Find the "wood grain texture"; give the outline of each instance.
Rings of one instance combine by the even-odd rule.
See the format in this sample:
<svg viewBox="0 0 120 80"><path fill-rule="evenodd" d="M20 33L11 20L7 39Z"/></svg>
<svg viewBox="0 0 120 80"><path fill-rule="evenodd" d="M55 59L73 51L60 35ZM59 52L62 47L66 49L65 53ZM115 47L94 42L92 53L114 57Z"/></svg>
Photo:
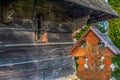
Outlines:
<svg viewBox="0 0 120 80"><path fill-rule="evenodd" d="M42 79L49 80L57 79L59 78L66 77L73 74L74 72L74 67L73 69L74 61L71 56L68 55L67 52L70 47L71 45L72 47L72 40L71 33L67 34L64 35L62 32L58 34L54 33L51 35L48 36L52 37L51 40L55 39L55 41L51 41L47 43L43 43L37 42L35 41L34 32L31 26L28 26L31 24L25 24L18 22L16 27L13 23L13 26L8 26L6 25L0 26L0 80L44 80ZM46 33L43 37L48 37ZM60 38L56 40L56 36ZM57 35L55 36L52 35Z"/></svg>
<svg viewBox="0 0 120 80"><path fill-rule="evenodd" d="M73 55L72 56L78 57L77 63L78 65L77 75L80 79L89 80L94 80L92 79L99 80L106 80L110 79L111 75L111 70L110 65L112 64L111 59L111 57L115 56L116 52L120 52L119 51L116 47L115 48L111 41L96 28L94 27L90 27L81 37L73 46L68 52L71 52L69 53ZM83 38L85 42L86 43L84 47L82 46L83 42ZM105 44L105 46L101 46L100 44L101 42ZM83 54L85 55L80 55Z"/></svg>
<svg viewBox="0 0 120 80"><path fill-rule="evenodd" d="M69 49L71 45L67 44L69 45L47 45L31 46L11 47L6 47L4 50L4 52L0 53L0 78L4 80L37 80L37 78L43 79L44 75L45 77L45 79L50 80L48 79L53 79L68 76L74 73L74 69L73 67L74 63L72 57L67 55L66 53L68 49Z"/></svg>

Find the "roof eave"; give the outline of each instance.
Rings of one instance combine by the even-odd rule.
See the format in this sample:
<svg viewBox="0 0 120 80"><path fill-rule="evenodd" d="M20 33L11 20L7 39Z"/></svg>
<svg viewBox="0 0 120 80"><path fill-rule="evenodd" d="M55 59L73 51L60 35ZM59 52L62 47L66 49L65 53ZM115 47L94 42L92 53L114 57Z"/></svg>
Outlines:
<svg viewBox="0 0 120 80"><path fill-rule="evenodd" d="M104 45L108 45L107 46L115 55L120 54L120 50L117 48L115 47L117 46L111 45L105 40L101 37L99 33L103 34L101 32L95 31L93 27L90 27L90 31L91 29L97 37L102 41L106 44ZM111 41L111 43L112 43L112 42ZM113 50L113 48L114 48L114 49Z"/></svg>
<svg viewBox="0 0 120 80"><path fill-rule="evenodd" d="M111 45L100 36L100 34L102 34L99 30L98 32L94 30L94 26L92 26L86 31L85 31L78 41L72 46L72 49L71 47L67 53L69 54L73 54L72 53L77 47L79 43L83 40L84 40L84 37L90 32L88 31L92 31L100 40L104 42L111 51L116 55L120 54L120 50L117 48L115 47L117 46Z"/></svg>

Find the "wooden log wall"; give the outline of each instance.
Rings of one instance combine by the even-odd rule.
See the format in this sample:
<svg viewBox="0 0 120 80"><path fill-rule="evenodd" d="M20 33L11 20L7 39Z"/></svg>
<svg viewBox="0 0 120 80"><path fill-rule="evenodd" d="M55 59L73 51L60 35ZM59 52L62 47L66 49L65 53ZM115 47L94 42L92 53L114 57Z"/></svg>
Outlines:
<svg viewBox="0 0 120 80"><path fill-rule="evenodd" d="M68 49L72 45L59 45L61 44L55 45L49 45L41 44L43 45L33 46L24 46L4 47L4 49L2 53L0 53L0 78L3 80L9 80L14 79L21 80L35 80L39 78L43 80L45 75L45 79L56 79L60 77L63 77L68 76L74 72L74 71L73 67L72 67L74 63L71 56L68 56L66 53Z"/></svg>
<svg viewBox="0 0 120 80"><path fill-rule="evenodd" d="M45 21L50 22L54 22L56 24L62 24L67 23L69 27L70 27L72 31L74 31L86 24L88 20L89 14L87 15L85 15L78 19L79 18L74 19L69 13L71 12L67 10L69 10L67 6L66 8L65 5L62 5L58 3L52 2L51 2L48 0L44 1L40 0L38 0L36 7L36 11L34 17L35 20L36 16L36 15L40 13L44 15L45 17ZM28 0L26 1L15 1L8 3L7 2L5 6L4 4L4 10L3 15L4 13L3 20L4 22L8 22L19 19L32 19L33 15L33 5L34 1ZM10 14L9 19L8 18L8 14ZM3 14L1 13L2 9L1 8L0 14ZM27 5L29 6L26 6ZM1 18L2 20L2 17Z"/></svg>
<svg viewBox="0 0 120 80"><path fill-rule="evenodd" d="M21 21L16 21L12 23L9 23L5 25L0 25L0 65L0 79L3 80L32 80L43 79L48 80L57 79L71 75L74 73L74 67L73 69L74 62L71 56L70 56L66 53L73 43L68 41L67 43L65 40L60 39L59 38L57 42L48 43L44 43L36 42L35 40L34 33L35 33L33 29L32 28L32 23L28 20L23 20ZM69 40L72 41L69 37L71 37L66 35ZM70 32L71 36L73 35ZM63 42L60 41L62 40ZM63 38L65 38L64 36Z"/></svg>

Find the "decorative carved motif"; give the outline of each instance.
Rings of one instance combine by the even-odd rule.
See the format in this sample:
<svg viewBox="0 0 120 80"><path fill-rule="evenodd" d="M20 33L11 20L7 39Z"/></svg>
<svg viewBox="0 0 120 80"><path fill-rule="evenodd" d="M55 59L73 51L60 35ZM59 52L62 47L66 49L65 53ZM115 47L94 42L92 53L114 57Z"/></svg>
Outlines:
<svg viewBox="0 0 120 80"><path fill-rule="evenodd" d="M111 57L112 57L118 54L119 53L120 53L119 49L117 49L111 41L95 27L90 27L80 38L73 46L68 52L69 53L76 57L78 57L77 64L78 64L78 68L77 75L80 79L85 80L109 80L111 76L111 72L115 69L116 65L111 63Z"/></svg>
<svg viewBox="0 0 120 80"><path fill-rule="evenodd" d="M79 63L78 71L84 71L85 69L84 70L84 65L85 61L84 61L83 57L79 57L79 59L77 61L78 65Z"/></svg>
<svg viewBox="0 0 120 80"><path fill-rule="evenodd" d="M98 38L94 33L90 31L86 37L86 46L83 50L83 48L77 48L77 51L76 49L73 56L77 56L79 57L77 61L78 66L79 64L78 69L77 76L82 79L85 80L93 80L91 79L100 80L107 80L111 77L110 73L111 74L110 66L111 62L110 57L112 56L109 50L104 47L100 48L102 47L100 46L99 45L100 40Z"/></svg>

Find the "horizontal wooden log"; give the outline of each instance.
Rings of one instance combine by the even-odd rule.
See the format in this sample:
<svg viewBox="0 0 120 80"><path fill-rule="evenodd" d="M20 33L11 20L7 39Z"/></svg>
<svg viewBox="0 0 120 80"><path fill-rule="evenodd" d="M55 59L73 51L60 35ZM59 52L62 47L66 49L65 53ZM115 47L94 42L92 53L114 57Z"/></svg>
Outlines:
<svg viewBox="0 0 120 80"><path fill-rule="evenodd" d="M10 45L3 48L3 52L0 52L0 78L4 80L22 80L34 80L39 79L37 78L43 79L44 74L45 72L45 78L46 80L53 79L57 79L63 77L68 76L74 73L74 67L73 69L74 61L71 56L70 56L66 53L67 51L71 46L71 44L57 44L57 45L50 43L52 44L47 43L50 45L39 45L23 46L15 46L17 45L12 46Z"/></svg>

